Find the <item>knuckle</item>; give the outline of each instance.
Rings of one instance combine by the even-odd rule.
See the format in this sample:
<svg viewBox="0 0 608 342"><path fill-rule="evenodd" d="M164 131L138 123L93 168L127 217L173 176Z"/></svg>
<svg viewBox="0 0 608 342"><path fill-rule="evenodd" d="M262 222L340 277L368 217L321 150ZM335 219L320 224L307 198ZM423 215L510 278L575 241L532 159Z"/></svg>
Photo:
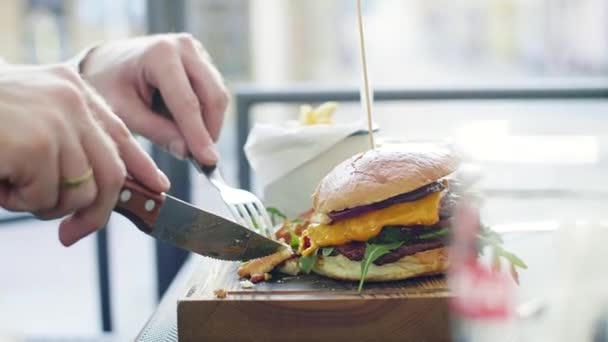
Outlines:
<svg viewBox="0 0 608 342"><path fill-rule="evenodd" d="M113 169L108 175L107 183L110 190L117 193L120 190L124 183L125 179L127 175L126 169L123 162L119 161Z"/></svg>
<svg viewBox="0 0 608 342"><path fill-rule="evenodd" d="M132 134L124 122L118 119L112 120L112 122L106 125L107 129L111 131L111 134L114 139L116 144L120 146L130 142L132 138Z"/></svg>
<svg viewBox="0 0 608 342"><path fill-rule="evenodd" d="M186 44L194 46L193 45L194 41L196 40L192 34L188 32L184 32L176 34L176 38L179 43L182 44Z"/></svg>
<svg viewBox="0 0 608 342"><path fill-rule="evenodd" d="M197 39L196 38L193 42L196 49L202 52L207 53L204 48L203 44Z"/></svg>
<svg viewBox="0 0 608 342"><path fill-rule="evenodd" d="M149 54L155 57L163 56L167 56L173 54L175 50L175 46L171 40L165 37L161 37L154 42L149 49Z"/></svg>
<svg viewBox="0 0 608 342"><path fill-rule="evenodd" d="M64 117L61 112L54 110L48 110L48 112L44 115L47 127L52 129L56 132L60 134L67 131L68 125Z"/></svg>
<svg viewBox="0 0 608 342"><path fill-rule="evenodd" d="M182 103L183 109L184 111L188 113L200 113L201 111L201 106L197 97L193 94L191 96L187 96L184 100L183 105Z"/></svg>
<svg viewBox="0 0 608 342"><path fill-rule="evenodd" d="M53 148L55 142L52 134L47 127L39 129L34 133L31 136L28 140L29 144L27 153L36 156L43 156L41 155L49 156Z"/></svg>
<svg viewBox="0 0 608 342"><path fill-rule="evenodd" d="M81 112L81 109L85 107L85 100L82 95L81 91L75 86L66 82L62 84L57 86L53 90L54 95L57 99L70 108L77 108L80 109L74 112Z"/></svg>
<svg viewBox="0 0 608 342"><path fill-rule="evenodd" d="M218 95L214 97L212 101L211 106L215 112L223 113L226 109L228 105L230 97L228 92L223 87L222 89Z"/></svg>
<svg viewBox="0 0 608 342"><path fill-rule="evenodd" d="M80 77L76 71L68 66L63 64L60 64L53 67L54 74L75 84L79 84L80 82Z"/></svg>

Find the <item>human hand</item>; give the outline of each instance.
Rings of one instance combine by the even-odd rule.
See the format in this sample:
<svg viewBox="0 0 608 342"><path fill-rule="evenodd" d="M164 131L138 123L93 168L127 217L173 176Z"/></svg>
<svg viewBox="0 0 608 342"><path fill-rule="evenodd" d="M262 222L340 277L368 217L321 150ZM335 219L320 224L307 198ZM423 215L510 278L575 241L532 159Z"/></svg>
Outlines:
<svg viewBox="0 0 608 342"><path fill-rule="evenodd" d="M100 46L94 49L82 63L81 74L107 100L114 110L134 132L141 134L180 158L186 158L190 154L199 162L206 165L214 165L218 160L218 153L214 145L219 136L228 100L228 95L221 76L210 60L201 43L188 34L165 34L112 42ZM167 119L151 109L153 95L158 89L174 120Z"/></svg>
<svg viewBox="0 0 608 342"><path fill-rule="evenodd" d="M156 167L151 159L134 139L125 125L85 83L76 72L62 65L40 67L22 66L4 66L0 71L0 182L0 206L12 211L28 211L42 219L51 219L71 215L61 222L59 236L60 240L65 246L70 245L92 232L104 226L117 200L118 195L128 171L135 178L154 191L162 192L168 189L169 181ZM79 185L67 186L66 180L83 178L92 173L90 178Z"/></svg>

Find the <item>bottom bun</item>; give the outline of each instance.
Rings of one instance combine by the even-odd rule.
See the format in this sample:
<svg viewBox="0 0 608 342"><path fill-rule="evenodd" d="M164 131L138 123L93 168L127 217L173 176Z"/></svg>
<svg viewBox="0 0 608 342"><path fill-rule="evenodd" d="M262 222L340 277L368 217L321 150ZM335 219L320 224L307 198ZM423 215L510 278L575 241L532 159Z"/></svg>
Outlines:
<svg viewBox="0 0 608 342"><path fill-rule="evenodd" d="M378 266L371 263L366 277L366 281L385 281L400 280L424 275L428 275L444 273L448 267L447 249L443 247L441 248L433 249L406 256L394 262ZM314 272L327 277L342 280L360 281L361 275L361 262L351 260L342 255L335 256L320 257L313 268Z"/></svg>

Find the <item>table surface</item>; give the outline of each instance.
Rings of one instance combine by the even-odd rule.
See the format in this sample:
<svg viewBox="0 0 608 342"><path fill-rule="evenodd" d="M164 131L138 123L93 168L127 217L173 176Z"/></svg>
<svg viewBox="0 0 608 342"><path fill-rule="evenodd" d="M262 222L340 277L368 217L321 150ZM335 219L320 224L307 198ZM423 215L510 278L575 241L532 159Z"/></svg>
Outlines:
<svg viewBox="0 0 608 342"><path fill-rule="evenodd" d="M201 257L195 255L191 255L182 267L169 288L163 297L156 310L144 326L134 341L141 342L167 342L178 341L177 328L177 304L178 298L182 296L184 289Z"/></svg>
<svg viewBox="0 0 608 342"><path fill-rule="evenodd" d="M527 262L529 269L520 273L521 286L518 296L518 301L526 301L532 297L536 297L543 288L543 284L548 274L548 261L555 260L553 254L557 254L555 248L551 248L554 244L554 226L551 224L544 226L534 223L532 227L536 226L543 229L532 232L524 232L512 231L504 236L506 247ZM193 254L186 262L176 277L155 311L134 341L143 342L178 341L177 330L177 301L183 295L187 285L202 257Z"/></svg>

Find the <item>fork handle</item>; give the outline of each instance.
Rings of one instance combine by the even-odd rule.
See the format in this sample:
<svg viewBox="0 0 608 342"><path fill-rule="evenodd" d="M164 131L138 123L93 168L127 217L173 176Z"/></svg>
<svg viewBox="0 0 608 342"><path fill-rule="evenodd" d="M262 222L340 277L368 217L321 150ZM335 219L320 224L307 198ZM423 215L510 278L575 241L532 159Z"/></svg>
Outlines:
<svg viewBox="0 0 608 342"><path fill-rule="evenodd" d="M114 208L114 211L123 215L131 221L142 231L149 234L152 233L154 225L158 218L162 206L165 200L164 194L154 192L148 189L144 186L136 181L131 179L126 179L124 184L119 194L118 200Z"/></svg>
<svg viewBox="0 0 608 342"><path fill-rule="evenodd" d="M221 192L222 190L226 185L225 181L221 175L218 164L212 166L200 165L200 171L205 174L214 187L220 191Z"/></svg>
<svg viewBox="0 0 608 342"><path fill-rule="evenodd" d="M206 176L211 177L211 175L215 172L217 168L217 164L215 165L210 166L206 165L199 165L201 172L203 172Z"/></svg>

